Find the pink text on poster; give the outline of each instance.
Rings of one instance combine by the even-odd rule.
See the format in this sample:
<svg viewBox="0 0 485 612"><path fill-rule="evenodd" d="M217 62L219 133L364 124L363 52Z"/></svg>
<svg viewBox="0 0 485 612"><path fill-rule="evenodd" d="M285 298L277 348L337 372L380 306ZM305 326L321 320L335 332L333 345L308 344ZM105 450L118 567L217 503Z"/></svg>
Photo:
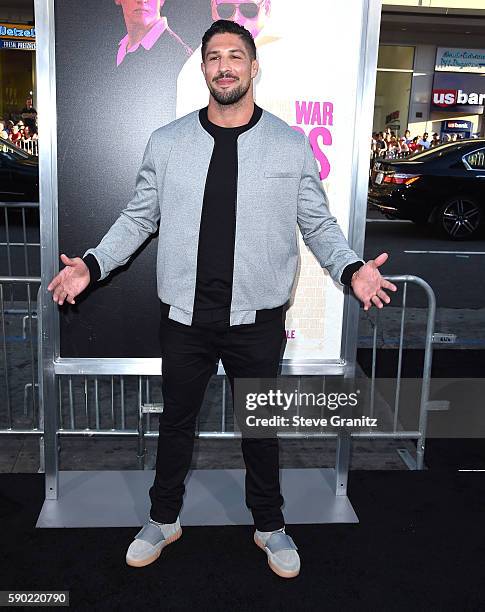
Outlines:
<svg viewBox="0 0 485 612"><path fill-rule="evenodd" d="M329 161L325 153L325 148L332 145L332 136L328 127L333 125L333 118L334 106L332 102L327 101L323 102L315 101L295 101L295 116L296 124L292 128L305 134L308 132L308 136L315 158L319 164L320 168L320 179L323 180L327 178L331 169ZM301 125L307 126L306 131Z"/></svg>

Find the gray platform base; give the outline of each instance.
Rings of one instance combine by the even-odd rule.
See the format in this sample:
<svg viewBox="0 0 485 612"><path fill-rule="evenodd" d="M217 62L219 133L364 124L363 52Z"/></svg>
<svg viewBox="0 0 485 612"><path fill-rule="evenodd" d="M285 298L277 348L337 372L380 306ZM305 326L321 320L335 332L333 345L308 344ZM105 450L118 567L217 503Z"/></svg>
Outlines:
<svg viewBox="0 0 485 612"><path fill-rule="evenodd" d="M125 470L121 471L60 471L59 476L59 500L45 500L36 526L41 528L60 527L116 527L141 526L148 519L149 503L148 489L153 483L154 471ZM252 517L244 503L244 469L201 469L192 471L187 478L183 509L181 513L181 523L186 526L219 525L240 525L253 524ZM283 508L286 524L311 523L357 523L358 519L347 496L335 496L332 482L336 476L333 468L281 469L281 489L286 502Z"/></svg>

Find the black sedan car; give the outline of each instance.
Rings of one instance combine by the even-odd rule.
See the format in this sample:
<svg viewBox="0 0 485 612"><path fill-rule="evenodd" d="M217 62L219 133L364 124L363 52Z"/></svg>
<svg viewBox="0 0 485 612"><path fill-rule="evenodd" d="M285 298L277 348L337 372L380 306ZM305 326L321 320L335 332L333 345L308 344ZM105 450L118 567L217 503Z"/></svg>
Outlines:
<svg viewBox="0 0 485 612"><path fill-rule="evenodd" d="M377 209L389 218L412 220L418 224L433 224L442 236L454 240L477 238L482 234L485 226L485 139L469 139L441 145L413 155L404 159L377 159L373 165L368 200L371 209Z"/></svg>
<svg viewBox="0 0 485 612"><path fill-rule="evenodd" d="M18 201L39 202L39 178L38 161L37 157L30 155L7 140L0 138L0 201Z"/></svg>

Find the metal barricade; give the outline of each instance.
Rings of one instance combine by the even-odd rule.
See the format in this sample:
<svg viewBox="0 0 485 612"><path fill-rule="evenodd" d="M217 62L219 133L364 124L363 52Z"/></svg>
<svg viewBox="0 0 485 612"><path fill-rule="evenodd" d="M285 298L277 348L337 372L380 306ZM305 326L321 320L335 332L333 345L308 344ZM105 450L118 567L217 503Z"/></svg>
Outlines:
<svg viewBox="0 0 485 612"><path fill-rule="evenodd" d="M21 140L16 143L17 146L26 152L33 156L38 156L39 154L38 139L31 139L29 140Z"/></svg>
<svg viewBox="0 0 485 612"><path fill-rule="evenodd" d="M39 154L38 139L31 139L26 141L24 140L20 140L15 143L7 141L0 142L0 151L7 152L10 150L20 149L33 156L38 157Z"/></svg>
<svg viewBox="0 0 485 612"><path fill-rule="evenodd" d="M5 408L0 413L0 433L13 433L17 434L32 433L41 436L39 406L38 383L37 334L36 324L37 314L37 293L40 283L40 277L0 277L0 349L1 353L0 378L2 383L0 387L0 405Z"/></svg>
<svg viewBox="0 0 485 612"><path fill-rule="evenodd" d="M74 436L105 436L136 437L138 468L144 469L146 452L145 439L158 437L158 427L153 428L153 416L163 411L163 403L161 389L161 377L151 376L107 376L57 375L58 413L57 418L59 439ZM408 454L403 454L402 459L410 469L423 469L427 419L427 412L432 407L429 398L434 326L436 306L434 293L429 285L419 277L407 275L385 277L402 287L402 295L394 406L389 408L393 413L393 428L389 431L366 431L352 432L349 438L386 439L402 439L417 440L416 461ZM409 283L424 290L427 301L426 326L423 338L424 360L417 429L405 431L398 428L401 377L405 334L404 329ZM235 431L232 410L228 410L228 393L226 377L214 375L197 423L197 436L203 438L239 438L241 433ZM377 346L380 310L375 309L373 322L372 367L370 385L370 406L375 406ZM11 405L7 405L7 429L0 429L0 433L34 433L42 435L43 430L34 428L38 421L32 418L32 429L14 428ZM280 437L300 437L337 438L338 444L343 443L336 433L321 432L311 433L284 433ZM4 301L2 296L2 329L4 364L7 362ZM23 283L27 286L41 279L16 279L0 278L0 288L6 283ZM32 329L34 312L29 297L27 326ZM35 390L35 366L32 365L30 383ZM4 365L4 376L8 386L8 367ZM38 404L32 398L33 416ZM36 352L31 349L32 363Z"/></svg>
<svg viewBox="0 0 485 612"><path fill-rule="evenodd" d="M34 276L40 275L40 248L39 225L39 202L0 202L0 275L5 277Z"/></svg>
<svg viewBox="0 0 485 612"><path fill-rule="evenodd" d="M393 431L384 435L388 437L416 439L416 461L405 452L401 452L401 456L410 469L423 469L427 421L427 414L433 404L429 401L430 389L434 329L436 314L436 300L433 290L427 282L420 278L413 275L401 275L397 276L386 276L385 278L396 284L403 284L398 344L398 357L396 373L396 382L393 411ZM426 326L423 340L424 356L421 392L419 404L419 417L417 431L407 431L398 430L398 419L399 415L405 331L405 320L406 316L408 284L413 284L424 290L427 301L427 307ZM372 412L375 404L377 350L377 343L381 311L377 309L372 324L373 329L371 381L370 392L370 407Z"/></svg>

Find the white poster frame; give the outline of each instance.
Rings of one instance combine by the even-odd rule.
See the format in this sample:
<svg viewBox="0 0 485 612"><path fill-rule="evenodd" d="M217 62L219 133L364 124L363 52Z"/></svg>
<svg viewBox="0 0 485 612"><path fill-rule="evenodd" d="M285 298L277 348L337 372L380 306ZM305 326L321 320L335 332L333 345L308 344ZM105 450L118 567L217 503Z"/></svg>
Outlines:
<svg viewBox="0 0 485 612"><path fill-rule="evenodd" d="M47 289L48 281L58 272L58 194L57 171L57 134L54 0L34 0L37 41L36 61L38 80L37 98L38 102L40 143L39 162L41 257L42 282L40 292L39 316L41 330L40 357L40 386L41 400L44 410L46 494L46 499L57 499L58 490L57 415L56 375L160 375L162 360L146 358L97 359L91 358L60 358L60 332L58 308ZM349 244L359 256L363 256L368 188L370 137L372 126L381 11L381 0L362 0L362 31L354 124L354 138L352 150L351 207L347 232ZM355 369L358 336L359 302L345 289L340 358L329 360L283 360L281 374L286 375L352 375ZM218 373L224 373L221 365Z"/></svg>

